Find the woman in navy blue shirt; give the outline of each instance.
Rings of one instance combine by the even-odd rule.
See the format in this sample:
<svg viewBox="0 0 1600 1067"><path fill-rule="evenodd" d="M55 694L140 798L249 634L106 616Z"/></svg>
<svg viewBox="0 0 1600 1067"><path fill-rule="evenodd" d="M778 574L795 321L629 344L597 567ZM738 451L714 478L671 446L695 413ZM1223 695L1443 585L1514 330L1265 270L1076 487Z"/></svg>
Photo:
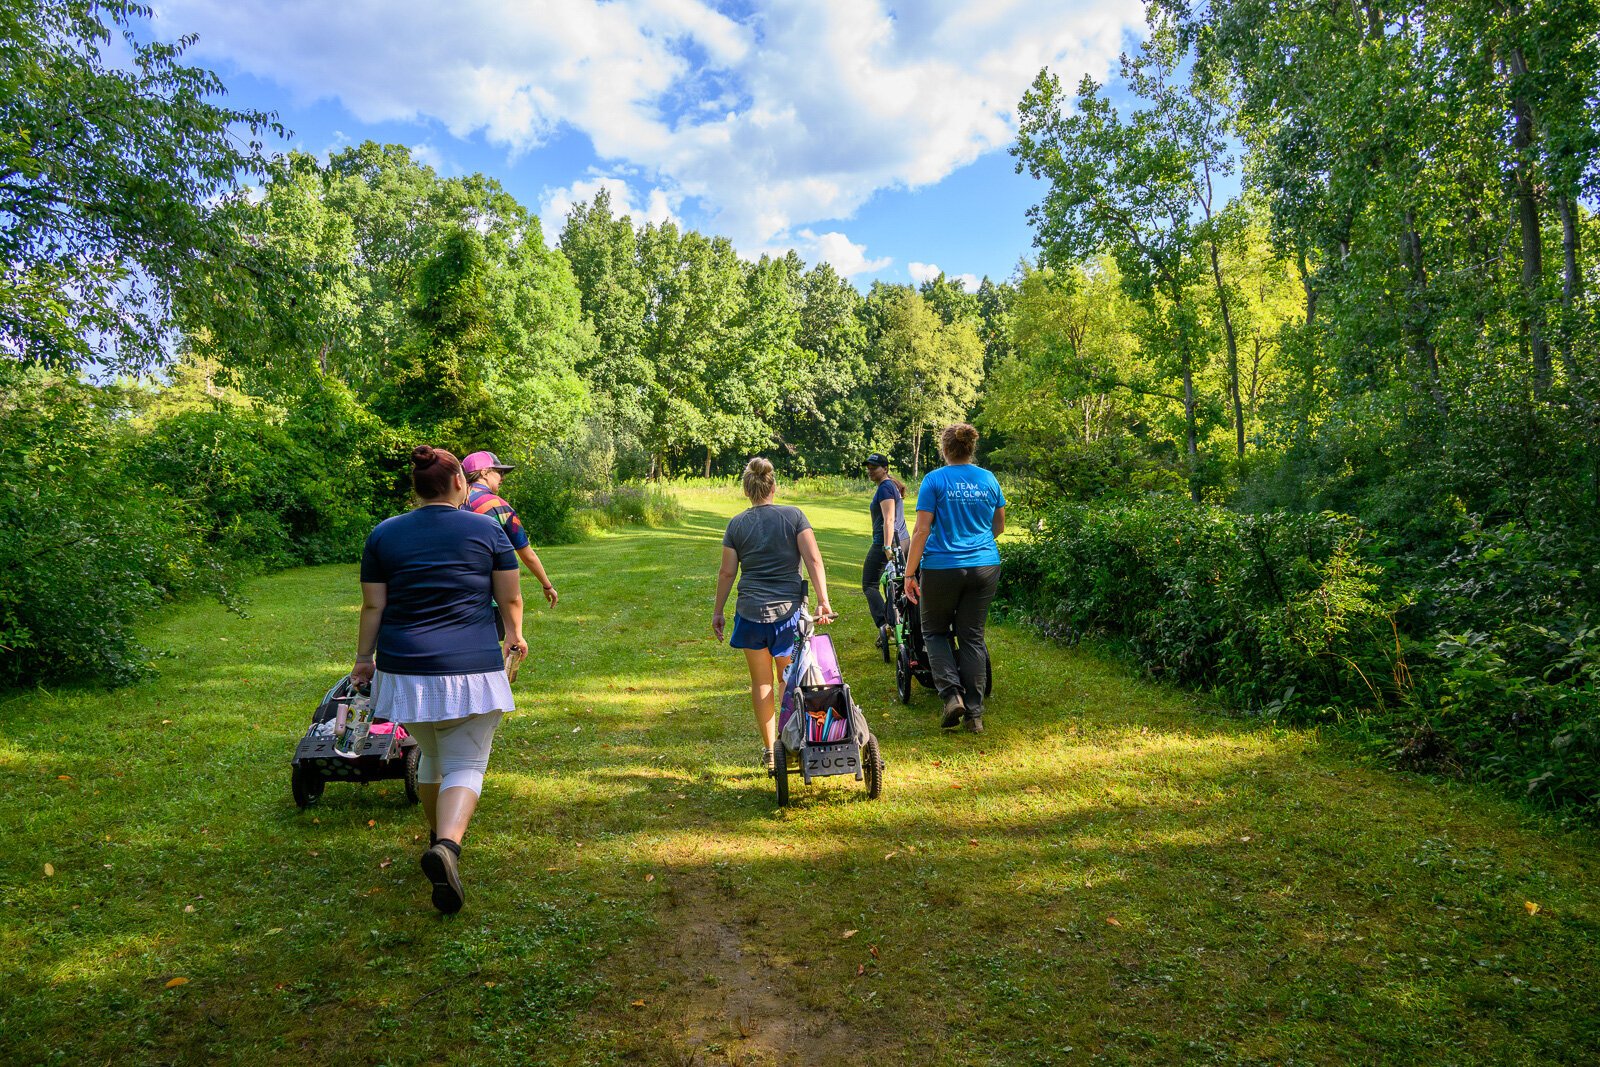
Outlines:
<svg viewBox="0 0 1600 1067"><path fill-rule="evenodd" d="M881 578L887 562L896 548L906 545L909 541L904 514L904 485L889 472L889 460L884 454L873 452L864 461L868 476L876 486L869 508L872 533L872 540L863 566L862 587L873 622L878 631L878 648L887 648L889 630L894 624L893 606L887 603L880 589Z"/></svg>
<svg viewBox="0 0 1600 1067"><path fill-rule="evenodd" d="M496 727L514 703L505 669L505 655L526 653L517 560L504 529L492 518L458 509L469 493L460 463L450 452L424 445L412 450L412 484L421 506L383 521L369 535L362 555L360 576L363 599L356 660L350 676L358 685L371 681L374 714L405 725L422 749L417 782L432 834L419 864L433 885L432 904L445 914L460 911L464 897L459 875L461 844L479 797ZM491 594L507 633L503 651L498 640Z"/></svg>
<svg viewBox="0 0 1600 1067"><path fill-rule="evenodd" d="M949 729L964 722L969 732L983 731L983 700L987 681L986 616L998 584L1000 558L996 538L1004 530L1006 500L994 475L973 463L978 437L976 429L965 423L948 426L941 435L940 449L946 465L925 475L920 485L916 508L916 525L907 562L906 596L920 605L922 628L935 685L944 700L942 727Z"/></svg>

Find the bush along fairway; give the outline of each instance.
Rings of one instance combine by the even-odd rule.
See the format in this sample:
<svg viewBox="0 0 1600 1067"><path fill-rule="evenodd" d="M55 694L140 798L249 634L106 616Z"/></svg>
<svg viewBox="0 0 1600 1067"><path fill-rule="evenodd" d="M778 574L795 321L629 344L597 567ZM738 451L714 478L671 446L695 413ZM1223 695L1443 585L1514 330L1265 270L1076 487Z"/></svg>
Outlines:
<svg viewBox="0 0 1600 1067"><path fill-rule="evenodd" d="M516 684L520 707L502 729L464 861L468 905L452 920L433 915L416 865L426 828L398 784L333 786L304 813L290 801L288 760L318 698L349 666L359 599L353 565L297 569L254 582L245 618L208 604L181 607L143 637L168 655L153 678L123 690L24 691L1 702L0 1043L7 1062L756 1063L1586 1063L1600 1046L1600 864L1592 836L1556 832L1535 813L1477 789L1363 767L1307 731L1241 724L1082 650L1063 649L1007 626L991 630L997 678L984 736L941 734L931 691L898 705L858 590L867 496L796 498L816 524L829 566L844 673L884 744L885 795L873 802L853 780L817 782L781 811L759 762L742 658L709 636L719 533L742 502L732 490L686 490L680 527L621 531L542 553L563 595L558 611L530 610L531 656Z"/></svg>

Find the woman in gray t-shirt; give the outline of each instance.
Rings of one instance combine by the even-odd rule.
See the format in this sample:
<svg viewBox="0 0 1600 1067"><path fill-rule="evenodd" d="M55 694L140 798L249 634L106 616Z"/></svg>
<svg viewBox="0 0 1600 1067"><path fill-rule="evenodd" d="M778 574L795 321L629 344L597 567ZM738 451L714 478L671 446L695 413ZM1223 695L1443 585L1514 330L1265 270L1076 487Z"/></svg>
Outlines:
<svg viewBox="0 0 1600 1067"><path fill-rule="evenodd" d="M732 518L725 532L712 627L717 640L722 641L726 624L724 610L737 573L740 586L729 646L744 649L751 680L751 698L763 745L763 762L769 774L774 770L775 708L781 704L783 676L789 665L797 633L804 592L801 564L809 573L818 595L817 622L826 623L835 617L828 598L824 567L811 525L799 508L775 504L776 483L772 463L760 456L749 461L743 474L743 488L752 506Z"/></svg>

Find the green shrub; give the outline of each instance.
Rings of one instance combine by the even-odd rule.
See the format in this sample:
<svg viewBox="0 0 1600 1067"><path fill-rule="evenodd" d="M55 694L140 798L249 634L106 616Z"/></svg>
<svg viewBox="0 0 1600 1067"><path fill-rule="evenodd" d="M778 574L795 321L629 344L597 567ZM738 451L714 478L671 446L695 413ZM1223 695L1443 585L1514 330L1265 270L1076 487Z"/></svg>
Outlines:
<svg viewBox="0 0 1600 1067"><path fill-rule="evenodd" d="M610 528L632 525L655 527L673 525L682 520L683 508L673 495L658 486L626 484L591 494L586 511L600 528Z"/></svg>
<svg viewBox="0 0 1600 1067"><path fill-rule="evenodd" d="M221 560L204 546L185 502L172 500L131 476L121 459L130 432L118 391L92 388L45 372L0 367L0 566L0 688L77 677L113 685L132 681L145 671L150 654L133 639L133 624L151 607L188 592L223 589Z"/></svg>
<svg viewBox="0 0 1600 1067"><path fill-rule="evenodd" d="M501 493L515 509L531 541L535 546L570 543L580 539L581 534L575 514L581 495L567 473L550 464L530 463L522 466L503 483Z"/></svg>
<svg viewBox="0 0 1600 1067"><path fill-rule="evenodd" d="M1418 769L1456 771L1502 782L1544 804L1600 815L1600 613L1593 610L1596 566L1580 546L1531 535L1518 525L1472 529L1462 536L1460 550L1435 567L1379 553L1380 547L1348 517L1275 512L1247 515L1170 498L1113 506L1065 505L1049 512L1032 538L1004 544L1000 605L1046 632L1071 641L1090 634L1107 636L1156 677L1209 691L1234 708L1301 721L1359 719L1363 730L1384 739L1395 761Z"/></svg>

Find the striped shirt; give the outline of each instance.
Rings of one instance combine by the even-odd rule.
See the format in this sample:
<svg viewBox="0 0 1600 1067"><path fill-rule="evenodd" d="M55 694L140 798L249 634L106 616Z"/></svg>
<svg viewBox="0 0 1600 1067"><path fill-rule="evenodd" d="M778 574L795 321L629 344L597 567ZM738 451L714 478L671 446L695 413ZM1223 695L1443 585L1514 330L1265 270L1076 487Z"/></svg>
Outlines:
<svg viewBox="0 0 1600 1067"><path fill-rule="evenodd" d="M514 550L520 550L529 546L529 539L514 508L505 500L480 484L475 484L470 487L468 500L462 508L473 513L487 515L501 524Z"/></svg>

